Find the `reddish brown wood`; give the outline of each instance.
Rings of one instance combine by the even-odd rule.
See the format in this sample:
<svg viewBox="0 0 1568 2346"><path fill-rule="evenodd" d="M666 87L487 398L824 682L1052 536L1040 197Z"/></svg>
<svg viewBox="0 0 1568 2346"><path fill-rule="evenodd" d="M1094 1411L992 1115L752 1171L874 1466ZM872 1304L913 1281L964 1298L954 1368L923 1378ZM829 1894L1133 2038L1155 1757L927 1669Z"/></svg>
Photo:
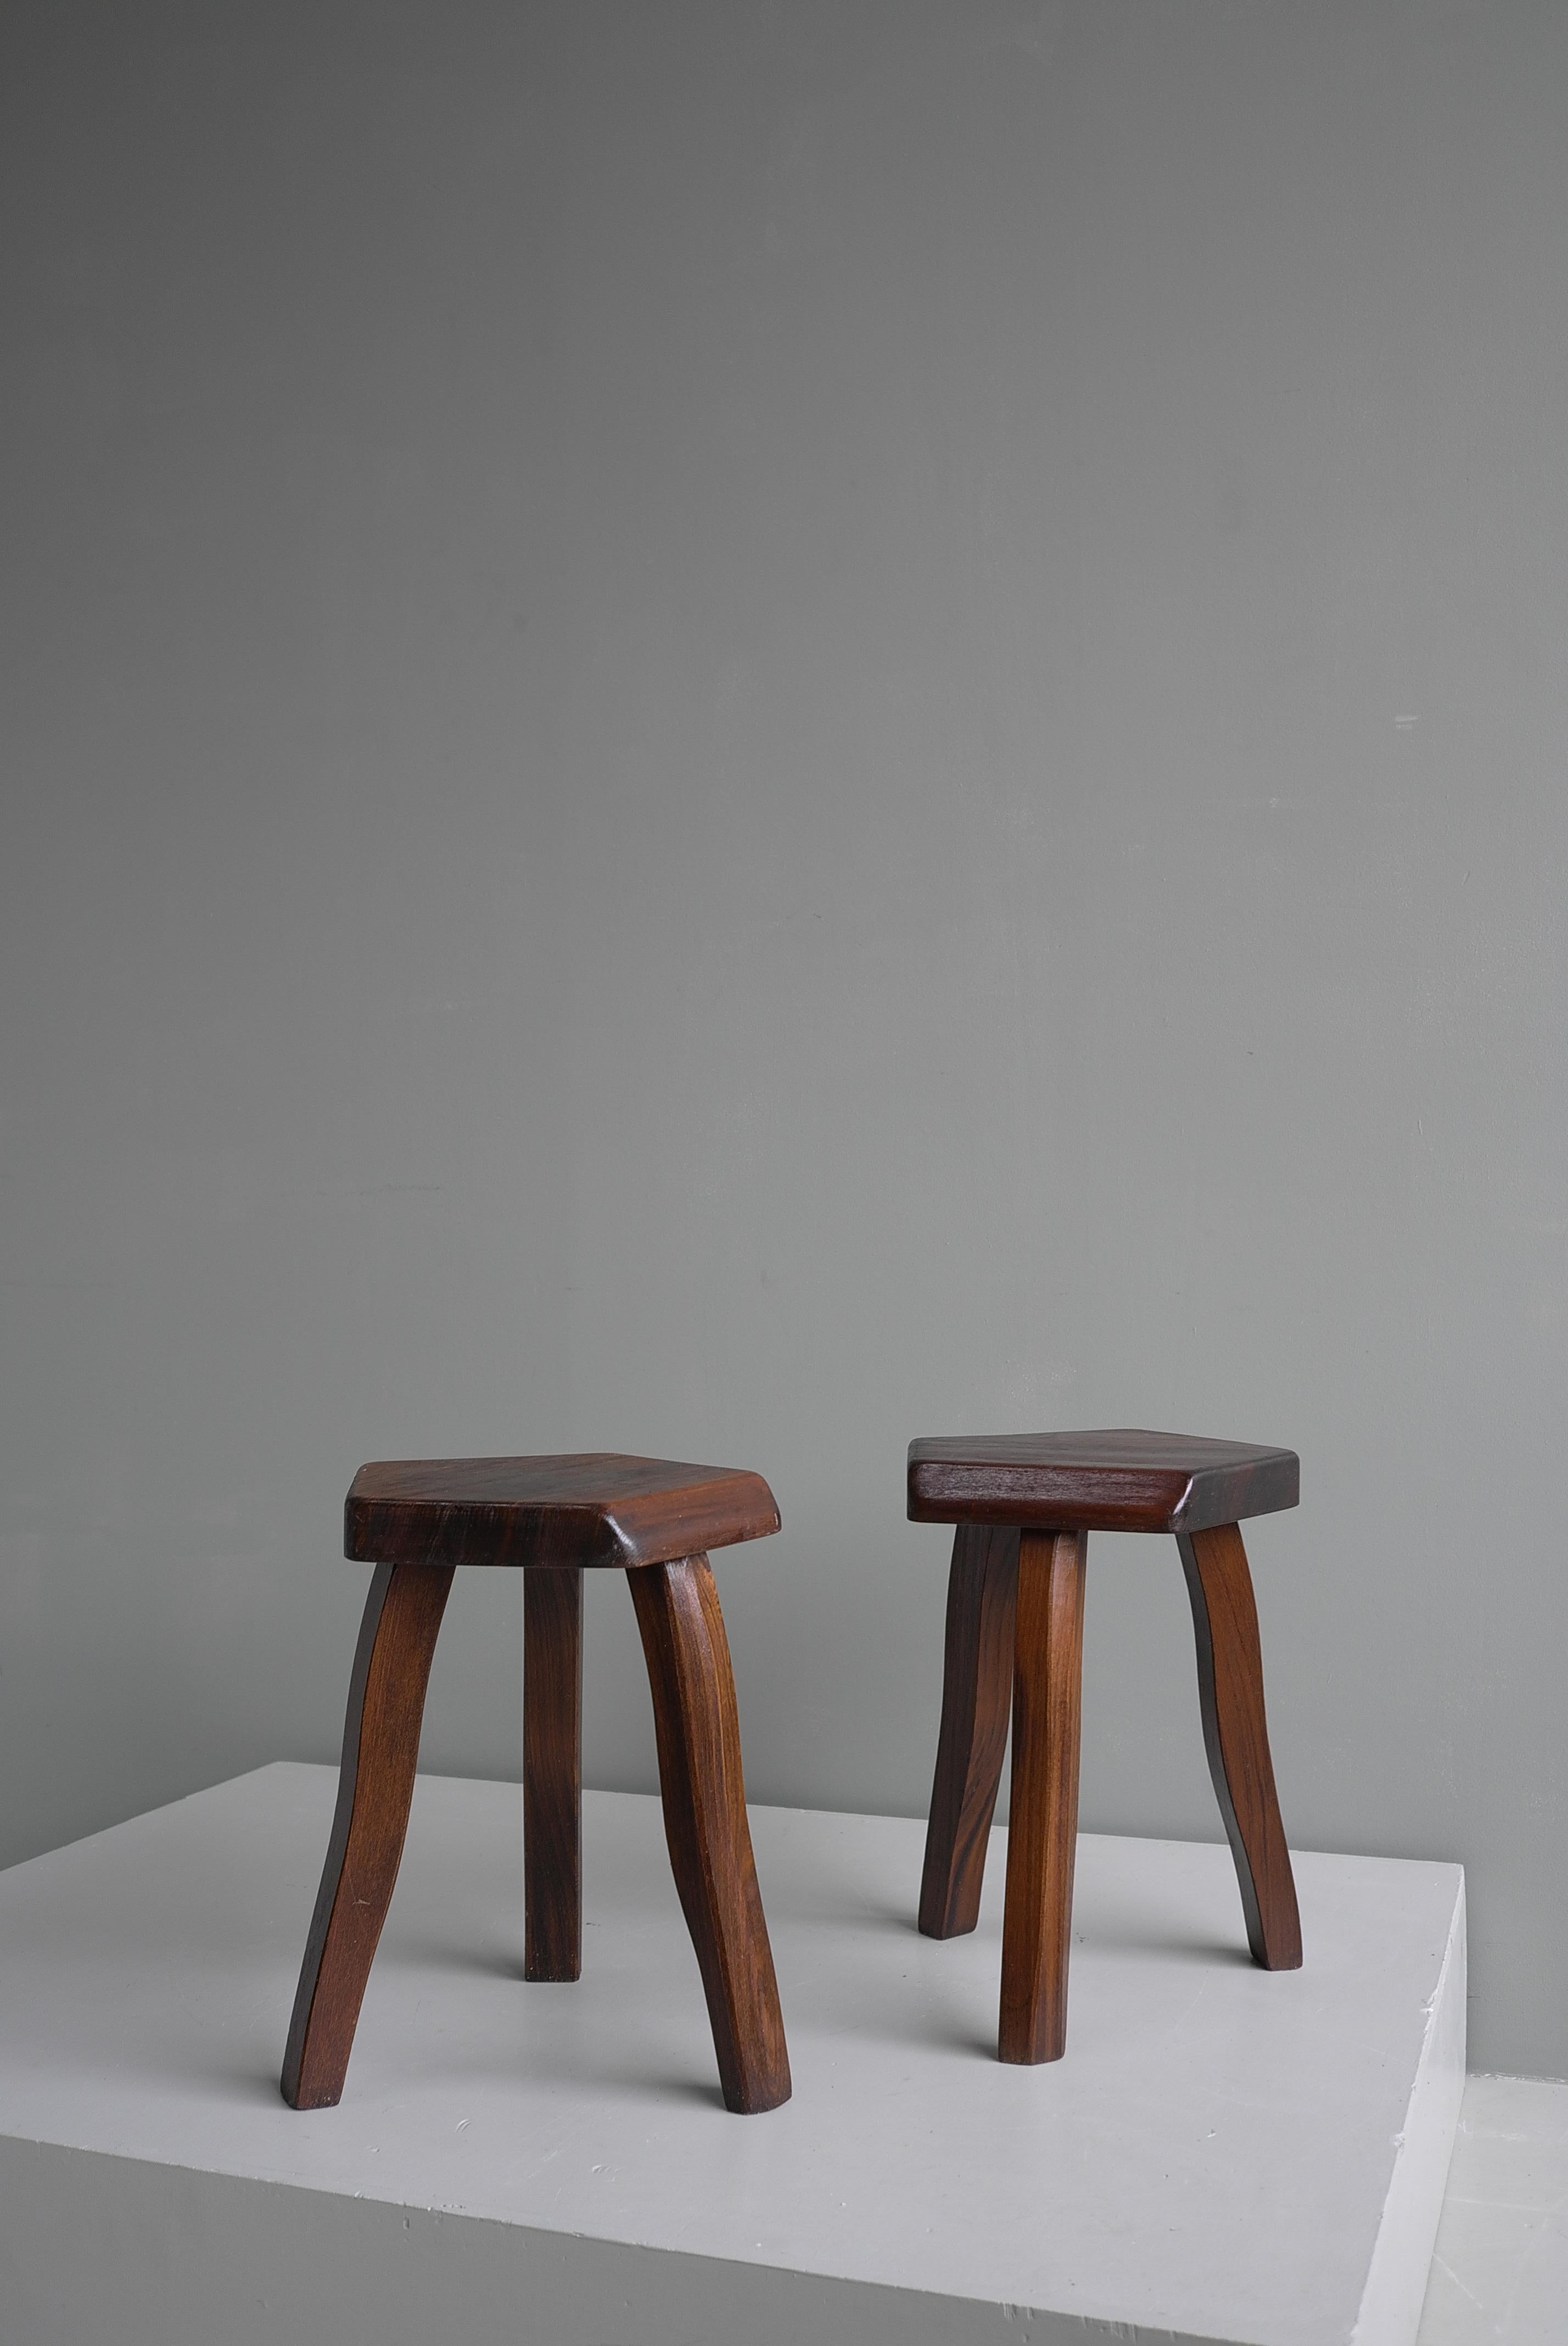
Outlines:
<svg viewBox="0 0 1568 2346"><path fill-rule="evenodd" d="M583 1599L581 1569L570 1566L556 1569L538 1568L524 1573L524 1974L531 1982L575 1982L581 1974L581 1728Z"/></svg>
<svg viewBox="0 0 1568 2346"><path fill-rule="evenodd" d="M1249 1944L1255 1961L1270 1971L1295 1969L1302 1964L1300 1924L1291 1863L1279 1812L1268 1737L1259 1633L1252 1582L1239 1526L1233 1522L1177 1539L1194 1615L1204 1736L1210 1770L1237 1868Z"/></svg>
<svg viewBox="0 0 1568 2346"><path fill-rule="evenodd" d="M911 1443L909 1454L908 1512L911 1520L1009 1524L1037 1528L1104 1528L1128 1531L1187 1533L1298 1504L1300 1463L1293 1452L1168 1433L1118 1430L997 1437L931 1438Z"/></svg>
<svg viewBox="0 0 1568 2346"><path fill-rule="evenodd" d="M789 2099L792 2085L773 1964L750 1842L731 1660L718 1596L707 1556L697 1553L682 1560L629 1573L652 1691L667 1839L677 1886L696 1951L710 2015L725 2103L736 2113L766 2112Z"/></svg>
<svg viewBox="0 0 1568 2346"><path fill-rule="evenodd" d="M1035 2064L1061 2057L1065 2048L1067 1985L1078 1799L1084 1600L1087 1537L1083 1532L1025 1532L1021 1536L1017 1598L1012 1781L998 2056L1005 2063Z"/></svg>
<svg viewBox="0 0 1568 2346"><path fill-rule="evenodd" d="M422 1717L431 1663L453 1570L383 1563L375 1571L362 1621L351 1681L336 1813L300 1974L280 2080L284 2099L296 2108L325 2107L340 2101L363 1994L396 1879L413 1790Z"/></svg>
<svg viewBox="0 0 1568 2346"><path fill-rule="evenodd" d="M345 1504L345 1554L359 1560L483 1566L626 1567L663 1562L771 1534L780 1527L778 1509L767 1483L756 1474L609 1453L534 1457L377 1462L361 1467Z"/></svg>
<svg viewBox="0 0 1568 2346"><path fill-rule="evenodd" d="M1020 1535L1006 1527L960 1525L955 1535L948 1589L942 1704L919 1912L919 1929L928 1936L943 1939L972 1931L978 1919L988 1842L1006 1744L1013 1688Z"/></svg>

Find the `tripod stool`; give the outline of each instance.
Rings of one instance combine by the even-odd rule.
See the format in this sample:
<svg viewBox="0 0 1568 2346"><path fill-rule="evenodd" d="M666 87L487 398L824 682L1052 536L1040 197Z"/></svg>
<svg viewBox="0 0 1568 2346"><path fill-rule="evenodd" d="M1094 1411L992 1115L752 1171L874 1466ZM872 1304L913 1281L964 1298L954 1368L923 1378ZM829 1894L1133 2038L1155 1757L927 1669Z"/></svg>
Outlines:
<svg viewBox="0 0 1568 2346"><path fill-rule="evenodd" d="M1300 1921L1268 1749L1257 1612L1239 1520L1297 1504L1299 1466L1295 1453L1156 1433L1106 1431L915 1441L909 1451L908 1516L957 1525L949 1584L942 1708L919 1913L920 1931L941 1939L974 1930L1011 1709L1013 1752L999 2039L1002 2061L1034 2065L1064 2055L1078 1796L1084 1587L1088 1531L1167 1532L1176 1535L1193 1607L1205 1748L1237 1869L1251 1955L1266 1970L1292 1970L1301 1964Z"/></svg>
<svg viewBox="0 0 1568 2346"><path fill-rule="evenodd" d="M575 1981L581 1971L580 1832L582 1570L626 1569L652 1688L667 1845L707 1997L725 2102L733 2112L765 2112L789 2099L790 2076L773 1964L749 1839L732 1667L708 1550L777 1532L779 1511L761 1476L661 1460L598 1454L376 1463L361 1468L345 1502L345 1555L376 1564L351 1674L338 1802L289 2035L280 2091L294 2108L325 2107L340 2101L362 1998L398 1871L411 1807L429 1667L456 1566L521 1566L524 1576L524 1975L531 1981Z"/></svg>

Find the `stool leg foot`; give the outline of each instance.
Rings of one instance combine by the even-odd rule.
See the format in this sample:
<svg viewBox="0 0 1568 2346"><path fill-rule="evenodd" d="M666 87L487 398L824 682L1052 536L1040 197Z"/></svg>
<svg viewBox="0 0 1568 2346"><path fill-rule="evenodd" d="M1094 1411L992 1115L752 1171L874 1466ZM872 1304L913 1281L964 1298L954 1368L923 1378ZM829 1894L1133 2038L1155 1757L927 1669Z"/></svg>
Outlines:
<svg viewBox="0 0 1568 2346"><path fill-rule="evenodd" d="M582 1575L579 1567L534 1568L524 1571L524 1974L530 1982L571 1982L581 1975L581 1799Z"/></svg>
<svg viewBox="0 0 1568 2346"><path fill-rule="evenodd" d="M292 2014L280 2083L283 2098L295 2108L323 2108L340 2101L362 1997L398 1872L416 1773L420 1729L431 1661L453 1574L452 1567L381 1565L374 1571L351 1678L337 1807Z"/></svg>
<svg viewBox="0 0 1568 2346"><path fill-rule="evenodd" d="M1012 1796L1003 1937L999 2055L1003 2062L1030 2065L1060 2058L1065 2048L1067 1984L1078 1801L1084 1599L1087 1538L1084 1533L1023 1531L1020 1543L1013 1727Z"/></svg>
<svg viewBox="0 0 1568 2346"><path fill-rule="evenodd" d="M1006 1742L1012 1698L1020 1533L1008 1527L968 1525L957 1528L949 1578L942 1714L919 1909L919 1928L923 1934L942 1940L972 1931L977 1923L988 1843Z"/></svg>
<svg viewBox="0 0 1568 2346"><path fill-rule="evenodd" d="M707 1556L697 1555L678 1562L635 1568L628 1573L652 1689L667 1841L675 1879L697 1958L712 2025L724 2099L731 2111L758 2114L788 2101L792 2086L774 1968L749 1836L731 1661L718 1595Z"/></svg>
<svg viewBox="0 0 1568 2346"><path fill-rule="evenodd" d="M1294 1970L1302 1961L1300 1926L1291 1864L1279 1812L1268 1738L1259 1635L1252 1583L1239 1526L1232 1524L1177 1537L1194 1615L1205 1744L1214 1785L1237 1868L1249 1944L1255 1962L1269 1970Z"/></svg>

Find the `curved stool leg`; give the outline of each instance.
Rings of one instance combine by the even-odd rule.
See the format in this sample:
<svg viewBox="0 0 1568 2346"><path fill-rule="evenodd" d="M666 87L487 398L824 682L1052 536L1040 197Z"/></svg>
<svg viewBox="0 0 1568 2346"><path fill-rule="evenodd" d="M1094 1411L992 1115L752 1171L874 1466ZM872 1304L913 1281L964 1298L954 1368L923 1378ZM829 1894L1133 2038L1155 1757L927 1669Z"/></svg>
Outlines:
<svg viewBox="0 0 1568 2346"><path fill-rule="evenodd" d="M1011 1527L963 1525L956 1530L948 1589L942 1713L918 1918L921 1933L940 1940L973 1931L977 1924L988 1843L1005 1749L1012 1700L1020 1535Z"/></svg>
<svg viewBox="0 0 1568 2346"><path fill-rule="evenodd" d="M1018 1588L1012 1782L998 2055L1003 2062L1030 2065L1060 2058L1065 2050L1067 1984L1078 1803L1084 1603L1087 1535L1081 1532L1025 1532L1022 1534Z"/></svg>
<svg viewBox="0 0 1568 2346"><path fill-rule="evenodd" d="M1299 1917L1290 1861L1279 1812L1268 1738L1258 1626L1251 1578L1239 1526L1234 1523L1177 1537L1194 1616L1205 1744L1215 1789L1236 1864L1249 1944L1255 1962L1269 1970L1299 1968L1302 1959Z"/></svg>
<svg viewBox="0 0 1568 2346"><path fill-rule="evenodd" d="M378 1566L367 1601L351 1680L337 1809L301 1970L280 2080L283 2097L294 2108L323 2108L340 2101L362 1997L398 1872L416 1772L419 1736L431 1660L453 1575L453 1566Z"/></svg>
<svg viewBox="0 0 1568 2346"><path fill-rule="evenodd" d="M532 1982L571 1982L581 1975L581 1814L582 1572L575 1566L524 1570L524 1976Z"/></svg>
<svg viewBox="0 0 1568 2346"><path fill-rule="evenodd" d="M667 1838L675 1880L697 1958L711 2021L724 2098L731 2111L758 2114L789 2099L791 2080L773 1964L749 1836L731 1662L718 1594L705 1554L628 1571L652 1690Z"/></svg>

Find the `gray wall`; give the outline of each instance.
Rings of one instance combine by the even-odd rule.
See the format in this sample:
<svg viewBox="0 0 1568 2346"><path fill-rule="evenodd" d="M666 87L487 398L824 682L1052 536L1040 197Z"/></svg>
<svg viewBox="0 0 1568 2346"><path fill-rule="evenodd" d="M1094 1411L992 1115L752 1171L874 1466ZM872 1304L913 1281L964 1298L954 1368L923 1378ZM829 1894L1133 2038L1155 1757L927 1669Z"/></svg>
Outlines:
<svg viewBox="0 0 1568 2346"><path fill-rule="evenodd" d="M786 1531L721 1565L756 1796L918 1812L935 1736L946 1538L902 1521L903 1444L918 1432L1144 1423L1294 1444L1305 1500L1253 1540L1287 1823L1304 1845L1461 1858L1471 1870L1476 2065L1567 2071L1562 1444L1568 1233L1563 920L1568 553L1568 8L1357 0L615 6L66 6L8 7L0 55L4 625L0 1854L15 1858L273 1756L334 1757L363 1573L335 1559L341 1491L365 1455L612 1445L755 1464L775 1482ZM1175 1550L1103 1539L1091 1575L1084 1815L1093 1828L1213 1836ZM441 1770L517 1770L517 1588L467 1576L436 1666L425 1749ZM591 1779L650 1784L652 1730L625 1589L594 1589L587 1701Z"/></svg>

